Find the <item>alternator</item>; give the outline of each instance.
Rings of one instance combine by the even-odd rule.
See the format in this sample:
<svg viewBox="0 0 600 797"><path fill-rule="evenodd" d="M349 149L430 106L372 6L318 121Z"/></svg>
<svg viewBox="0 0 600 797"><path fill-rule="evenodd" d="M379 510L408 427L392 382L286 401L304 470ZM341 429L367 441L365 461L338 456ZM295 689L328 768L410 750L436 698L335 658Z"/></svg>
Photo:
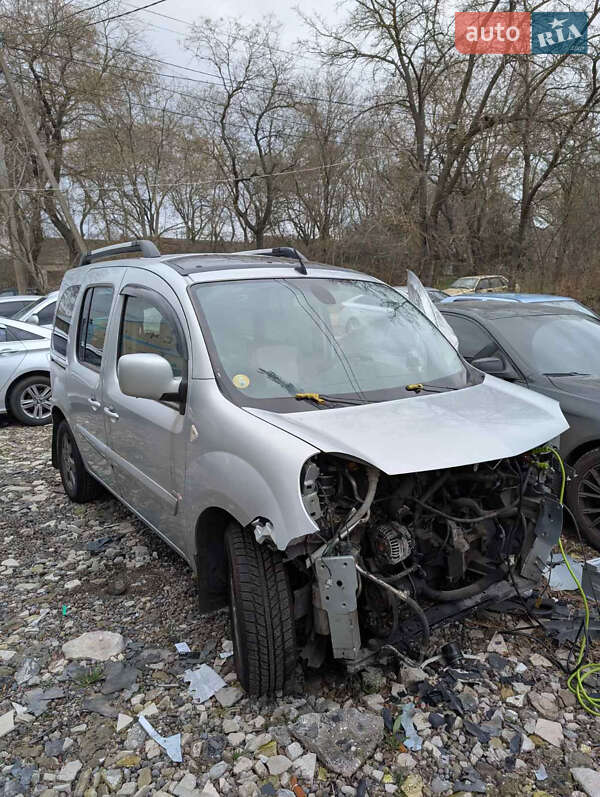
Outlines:
<svg viewBox="0 0 600 797"><path fill-rule="evenodd" d="M401 564L412 552L414 548L414 538L407 527L396 521L382 524L375 529L373 535L373 548L376 561L380 566L390 568Z"/></svg>

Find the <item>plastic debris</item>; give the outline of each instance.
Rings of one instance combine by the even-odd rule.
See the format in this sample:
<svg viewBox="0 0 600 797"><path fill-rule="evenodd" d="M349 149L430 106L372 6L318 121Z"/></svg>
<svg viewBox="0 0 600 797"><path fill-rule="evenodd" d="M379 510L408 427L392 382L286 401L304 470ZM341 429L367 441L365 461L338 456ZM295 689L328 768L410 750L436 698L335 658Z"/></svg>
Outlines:
<svg viewBox="0 0 600 797"><path fill-rule="evenodd" d="M190 669L186 670L183 675L184 680L189 681L189 691L197 701L204 702L212 697L221 689L226 686L226 683L220 675L207 664L203 664L194 670Z"/></svg>
<svg viewBox="0 0 600 797"><path fill-rule="evenodd" d="M122 534L107 536L90 541L86 545L86 549L94 556L109 547L111 543L119 541L126 535Z"/></svg>
<svg viewBox="0 0 600 797"><path fill-rule="evenodd" d="M65 616L67 615L68 608L69 608L68 606L63 604L62 607L62 615Z"/></svg>
<svg viewBox="0 0 600 797"><path fill-rule="evenodd" d="M221 659L225 659L229 658L233 655L233 651L224 651L219 653L219 658Z"/></svg>
<svg viewBox="0 0 600 797"><path fill-rule="evenodd" d="M555 591L576 591L578 588L569 571L560 553L553 553L544 573L549 582L549 589ZM583 565L575 561L567 555L569 563L580 583L582 578Z"/></svg>
<svg viewBox="0 0 600 797"><path fill-rule="evenodd" d="M164 749L171 760L177 763L182 763L181 738L181 734L179 733L167 737L163 737L158 733L144 716L138 718L139 723L153 740Z"/></svg>
<svg viewBox="0 0 600 797"><path fill-rule="evenodd" d="M179 643L175 643L175 647L178 653L183 655L191 653L191 650L187 642L177 642Z"/></svg>
<svg viewBox="0 0 600 797"><path fill-rule="evenodd" d="M422 739L417 733L413 723L413 718L415 714L415 708L414 703L410 702L403 705L401 717L401 724L407 737L404 741L404 745L408 750L419 751L422 747Z"/></svg>
<svg viewBox="0 0 600 797"><path fill-rule="evenodd" d="M537 781L543 781L547 779L548 775L547 771L543 763L542 763L538 769L534 773Z"/></svg>

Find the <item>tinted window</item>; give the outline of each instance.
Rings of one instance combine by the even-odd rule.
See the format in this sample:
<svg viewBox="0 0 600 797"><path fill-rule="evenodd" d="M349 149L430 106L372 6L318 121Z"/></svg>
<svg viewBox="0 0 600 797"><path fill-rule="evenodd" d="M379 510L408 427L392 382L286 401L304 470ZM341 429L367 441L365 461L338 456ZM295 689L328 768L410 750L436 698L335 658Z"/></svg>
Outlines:
<svg viewBox="0 0 600 797"><path fill-rule="evenodd" d="M11 339L5 327L0 327L0 343L4 343Z"/></svg>
<svg viewBox="0 0 600 797"><path fill-rule="evenodd" d="M16 301L0 302L0 316L9 317L15 316L18 312L24 308L29 308L34 301L20 300Z"/></svg>
<svg viewBox="0 0 600 797"><path fill-rule="evenodd" d="M127 296L122 321L119 348L119 355L138 353L152 353L161 355L170 363L175 376L182 376L185 368L184 348L180 333L173 319L156 304L146 297L132 296Z"/></svg>
<svg viewBox="0 0 600 797"><path fill-rule="evenodd" d="M73 314L75 304L80 288L79 286L71 286L66 288L62 295L56 312L55 323L56 328L68 334Z"/></svg>
<svg viewBox="0 0 600 797"><path fill-rule="evenodd" d="M87 290L84 298L78 336L78 357L80 361L99 368L101 364L105 338L114 289L107 287L95 287Z"/></svg>
<svg viewBox="0 0 600 797"><path fill-rule="evenodd" d="M39 325L51 325L54 320L55 311L56 307L56 301L54 301L49 303L46 307L38 311L37 313L39 320Z"/></svg>
<svg viewBox="0 0 600 797"><path fill-rule="evenodd" d="M32 332L20 329L11 325L10 332L15 340L39 340L44 339L44 335L38 335Z"/></svg>
<svg viewBox="0 0 600 797"><path fill-rule="evenodd" d="M468 360L492 356L498 351L498 347L496 343L486 330L476 322L466 318L452 314L444 314L444 316L451 326L458 337L460 353Z"/></svg>
<svg viewBox="0 0 600 797"><path fill-rule="evenodd" d="M493 282L489 279L481 279L478 283L476 289L476 290L481 291L479 290L489 289L491 286L491 282Z"/></svg>

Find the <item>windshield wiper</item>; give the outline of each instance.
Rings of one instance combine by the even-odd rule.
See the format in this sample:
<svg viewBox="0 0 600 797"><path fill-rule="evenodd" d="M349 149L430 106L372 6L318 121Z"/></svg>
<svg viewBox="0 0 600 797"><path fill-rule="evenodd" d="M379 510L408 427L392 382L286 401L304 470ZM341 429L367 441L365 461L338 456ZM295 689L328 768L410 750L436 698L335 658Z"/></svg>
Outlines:
<svg viewBox="0 0 600 797"><path fill-rule="evenodd" d="M292 396L297 394L298 388L294 384L290 382L286 382L283 378L274 371L261 368L258 368L258 371L277 384L285 390Z"/></svg>
<svg viewBox="0 0 600 797"><path fill-rule="evenodd" d="M433 386L426 383L415 383L413 384L409 384L405 386L405 390L414 392L418 394L420 392L426 392L439 393L451 390L457 390L457 387L449 386Z"/></svg>
<svg viewBox="0 0 600 797"><path fill-rule="evenodd" d="M352 405L358 405L368 403L361 400L345 399L331 395L316 393L304 392L299 392L295 394L295 398L299 400L307 400L312 401L318 404L333 403Z"/></svg>
<svg viewBox="0 0 600 797"><path fill-rule="evenodd" d="M546 373L543 375L550 377L561 377L582 376L591 376L591 373L587 373L572 371L570 372L566 372Z"/></svg>

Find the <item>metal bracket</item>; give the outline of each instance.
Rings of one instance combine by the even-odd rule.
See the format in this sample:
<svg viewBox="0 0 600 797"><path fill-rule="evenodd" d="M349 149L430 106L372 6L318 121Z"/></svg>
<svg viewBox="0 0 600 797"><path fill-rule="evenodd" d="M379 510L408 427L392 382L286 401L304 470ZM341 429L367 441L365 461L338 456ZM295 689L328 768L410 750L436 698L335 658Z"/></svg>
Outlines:
<svg viewBox="0 0 600 797"><path fill-rule="evenodd" d="M350 556L320 557L315 563L316 574L321 606L327 612L334 657L351 660L356 658L360 650L361 644L356 595L358 587L358 579L354 557Z"/></svg>

